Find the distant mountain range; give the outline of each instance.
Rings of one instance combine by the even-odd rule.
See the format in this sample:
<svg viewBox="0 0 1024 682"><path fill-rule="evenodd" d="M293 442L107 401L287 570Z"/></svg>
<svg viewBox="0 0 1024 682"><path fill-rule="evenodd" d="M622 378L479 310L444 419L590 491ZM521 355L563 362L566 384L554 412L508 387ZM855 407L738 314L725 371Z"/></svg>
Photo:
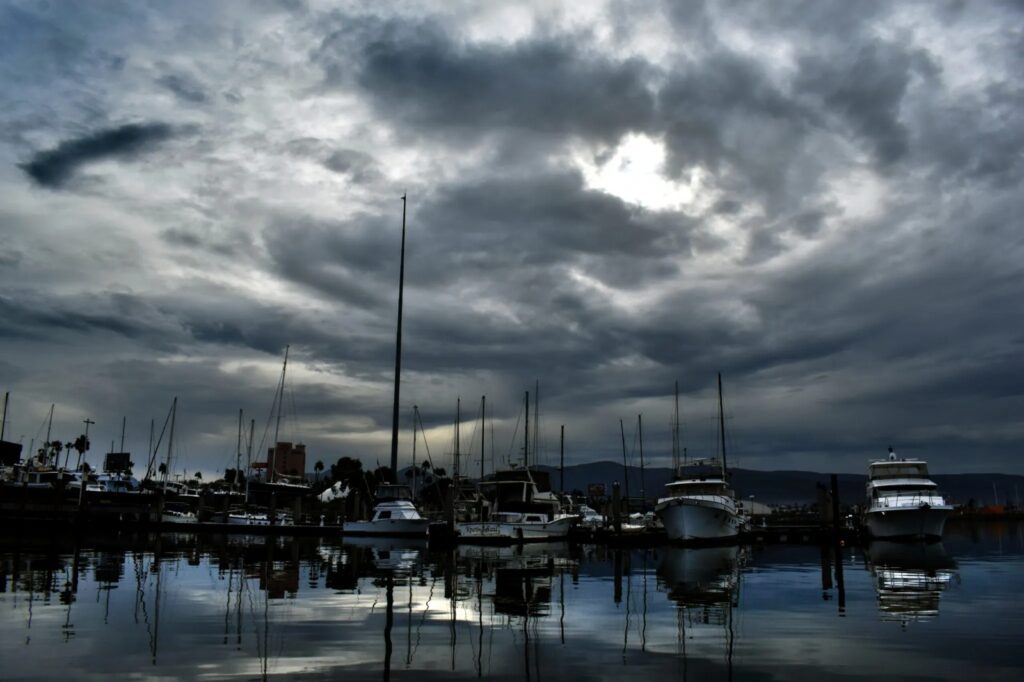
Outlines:
<svg viewBox="0 0 1024 682"><path fill-rule="evenodd" d="M763 471L737 468L731 470L732 482L738 496L745 498L753 495L755 500L769 504L803 504L816 502L816 482L828 486L830 474L802 471ZM954 503L965 504L973 499L979 506L994 503L997 497L1000 504L1014 504L1024 492L1024 475L982 474L941 474L932 476L943 494ZM609 461L565 466L565 489L587 491L589 484L604 484L609 495L613 481L619 481L625 496L625 488L622 465ZM842 504L858 504L864 499L867 474L838 474L840 497ZM644 489L648 500L663 495L664 485L672 479L672 470L668 468L646 468L644 472ZM629 494L634 497L640 497L641 479L639 467L629 467ZM541 466L536 468L550 472L552 486L559 489L559 472L557 467Z"/></svg>

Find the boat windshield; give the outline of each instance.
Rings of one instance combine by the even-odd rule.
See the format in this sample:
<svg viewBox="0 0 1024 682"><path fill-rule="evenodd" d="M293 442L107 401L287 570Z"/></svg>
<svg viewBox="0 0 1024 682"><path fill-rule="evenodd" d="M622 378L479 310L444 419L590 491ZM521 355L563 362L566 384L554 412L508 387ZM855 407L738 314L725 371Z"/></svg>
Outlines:
<svg viewBox="0 0 1024 682"><path fill-rule="evenodd" d="M394 485L386 484L378 486L376 493L376 498L378 501L393 500L412 500L413 498L411 490L409 486L401 485Z"/></svg>
<svg viewBox="0 0 1024 682"><path fill-rule="evenodd" d="M875 462L870 465L870 476L871 480L880 480L898 478L928 478L927 463L919 461L901 461L889 461Z"/></svg>
<svg viewBox="0 0 1024 682"><path fill-rule="evenodd" d="M673 494L680 495L718 495L729 494L729 490L724 482L678 482L668 484L668 487Z"/></svg>

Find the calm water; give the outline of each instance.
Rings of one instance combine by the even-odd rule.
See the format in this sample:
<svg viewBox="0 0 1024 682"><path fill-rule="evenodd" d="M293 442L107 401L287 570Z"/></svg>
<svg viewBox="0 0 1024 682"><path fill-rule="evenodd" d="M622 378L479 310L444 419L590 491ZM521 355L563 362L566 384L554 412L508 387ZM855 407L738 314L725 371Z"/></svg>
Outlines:
<svg viewBox="0 0 1024 682"><path fill-rule="evenodd" d="M1024 525L951 527L944 543L925 547L883 544L842 550L843 590L837 586L835 567L817 547L785 546L699 549L662 548L616 552L603 547L529 546L523 549L461 548L451 553L432 553L414 543L361 543L179 535L103 537L75 540L40 535L0 538L0 679L340 678L353 679L648 679L733 680L1023 679L1024 663L1020 650L1024 628Z"/></svg>

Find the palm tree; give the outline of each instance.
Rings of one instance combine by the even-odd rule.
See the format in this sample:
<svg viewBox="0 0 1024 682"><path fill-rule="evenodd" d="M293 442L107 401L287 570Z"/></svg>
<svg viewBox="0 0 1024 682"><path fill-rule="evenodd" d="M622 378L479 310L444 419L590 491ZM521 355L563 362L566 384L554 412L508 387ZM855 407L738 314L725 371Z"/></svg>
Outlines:
<svg viewBox="0 0 1024 682"><path fill-rule="evenodd" d="M194 477L199 481L203 480L202 479L202 475L201 472L197 471Z"/></svg>
<svg viewBox="0 0 1024 682"><path fill-rule="evenodd" d="M324 465L322 461L319 460L314 463L315 479L318 483L320 472L324 471Z"/></svg>

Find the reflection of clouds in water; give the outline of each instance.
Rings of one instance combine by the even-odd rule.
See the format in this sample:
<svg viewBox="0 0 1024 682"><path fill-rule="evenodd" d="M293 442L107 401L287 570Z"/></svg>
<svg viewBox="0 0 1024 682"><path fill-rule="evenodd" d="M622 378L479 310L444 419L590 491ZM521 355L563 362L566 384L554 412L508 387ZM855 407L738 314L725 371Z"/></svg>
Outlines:
<svg viewBox="0 0 1024 682"><path fill-rule="evenodd" d="M776 680L794 676L923 674L951 678L976 665L961 642L984 637L994 657L1016 661L1005 636L1021 621L1013 602L1024 586L1020 553L959 562L963 586L942 593L941 630L926 622L894 640L892 623L880 623L876 581L856 549L845 553L848 608L840 619L832 602L822 602L817 548L756 549L741 562L737 548L625 550L618 553L604 548L462 548L442 554L395 543L343 544L325 541L251 542L184 539L162 544L159 574L153 570L152 546L137 559L132 553L82 551L79 589L69 617L75 633L65 646L61 638L68 609L53 597L63 584L71 557L49 558L22 550L15 594L10 554L0 551L9 590L0 596L0 649L5 658L5 676L63 676L70 669L117 677L144 671L162 675L259 678L265 667L268 676L338 675L379 678L384 658L389 583L392 603L392 671L416 670L418 676L477 676L524 678L528 657L532 677L573 676L678 675L684 649L689 679L726 677L727 634L721 619L689 619L679 640L680 610L718 609L730 617L735 677ZM157 576L161 592L156 666L151 665L147 624L154 626ZM37 592L28 628L26 584L50 586L49 602ZM144 586L145 615L137 607L136 575ZM621 602L614 602L616 561L621 571ZM114 590L98 590L111 575L120 575ZM998 628L977 606L994 606L985 612L1004 624ZM19 655L8 655L17 641Z"/></svg>

